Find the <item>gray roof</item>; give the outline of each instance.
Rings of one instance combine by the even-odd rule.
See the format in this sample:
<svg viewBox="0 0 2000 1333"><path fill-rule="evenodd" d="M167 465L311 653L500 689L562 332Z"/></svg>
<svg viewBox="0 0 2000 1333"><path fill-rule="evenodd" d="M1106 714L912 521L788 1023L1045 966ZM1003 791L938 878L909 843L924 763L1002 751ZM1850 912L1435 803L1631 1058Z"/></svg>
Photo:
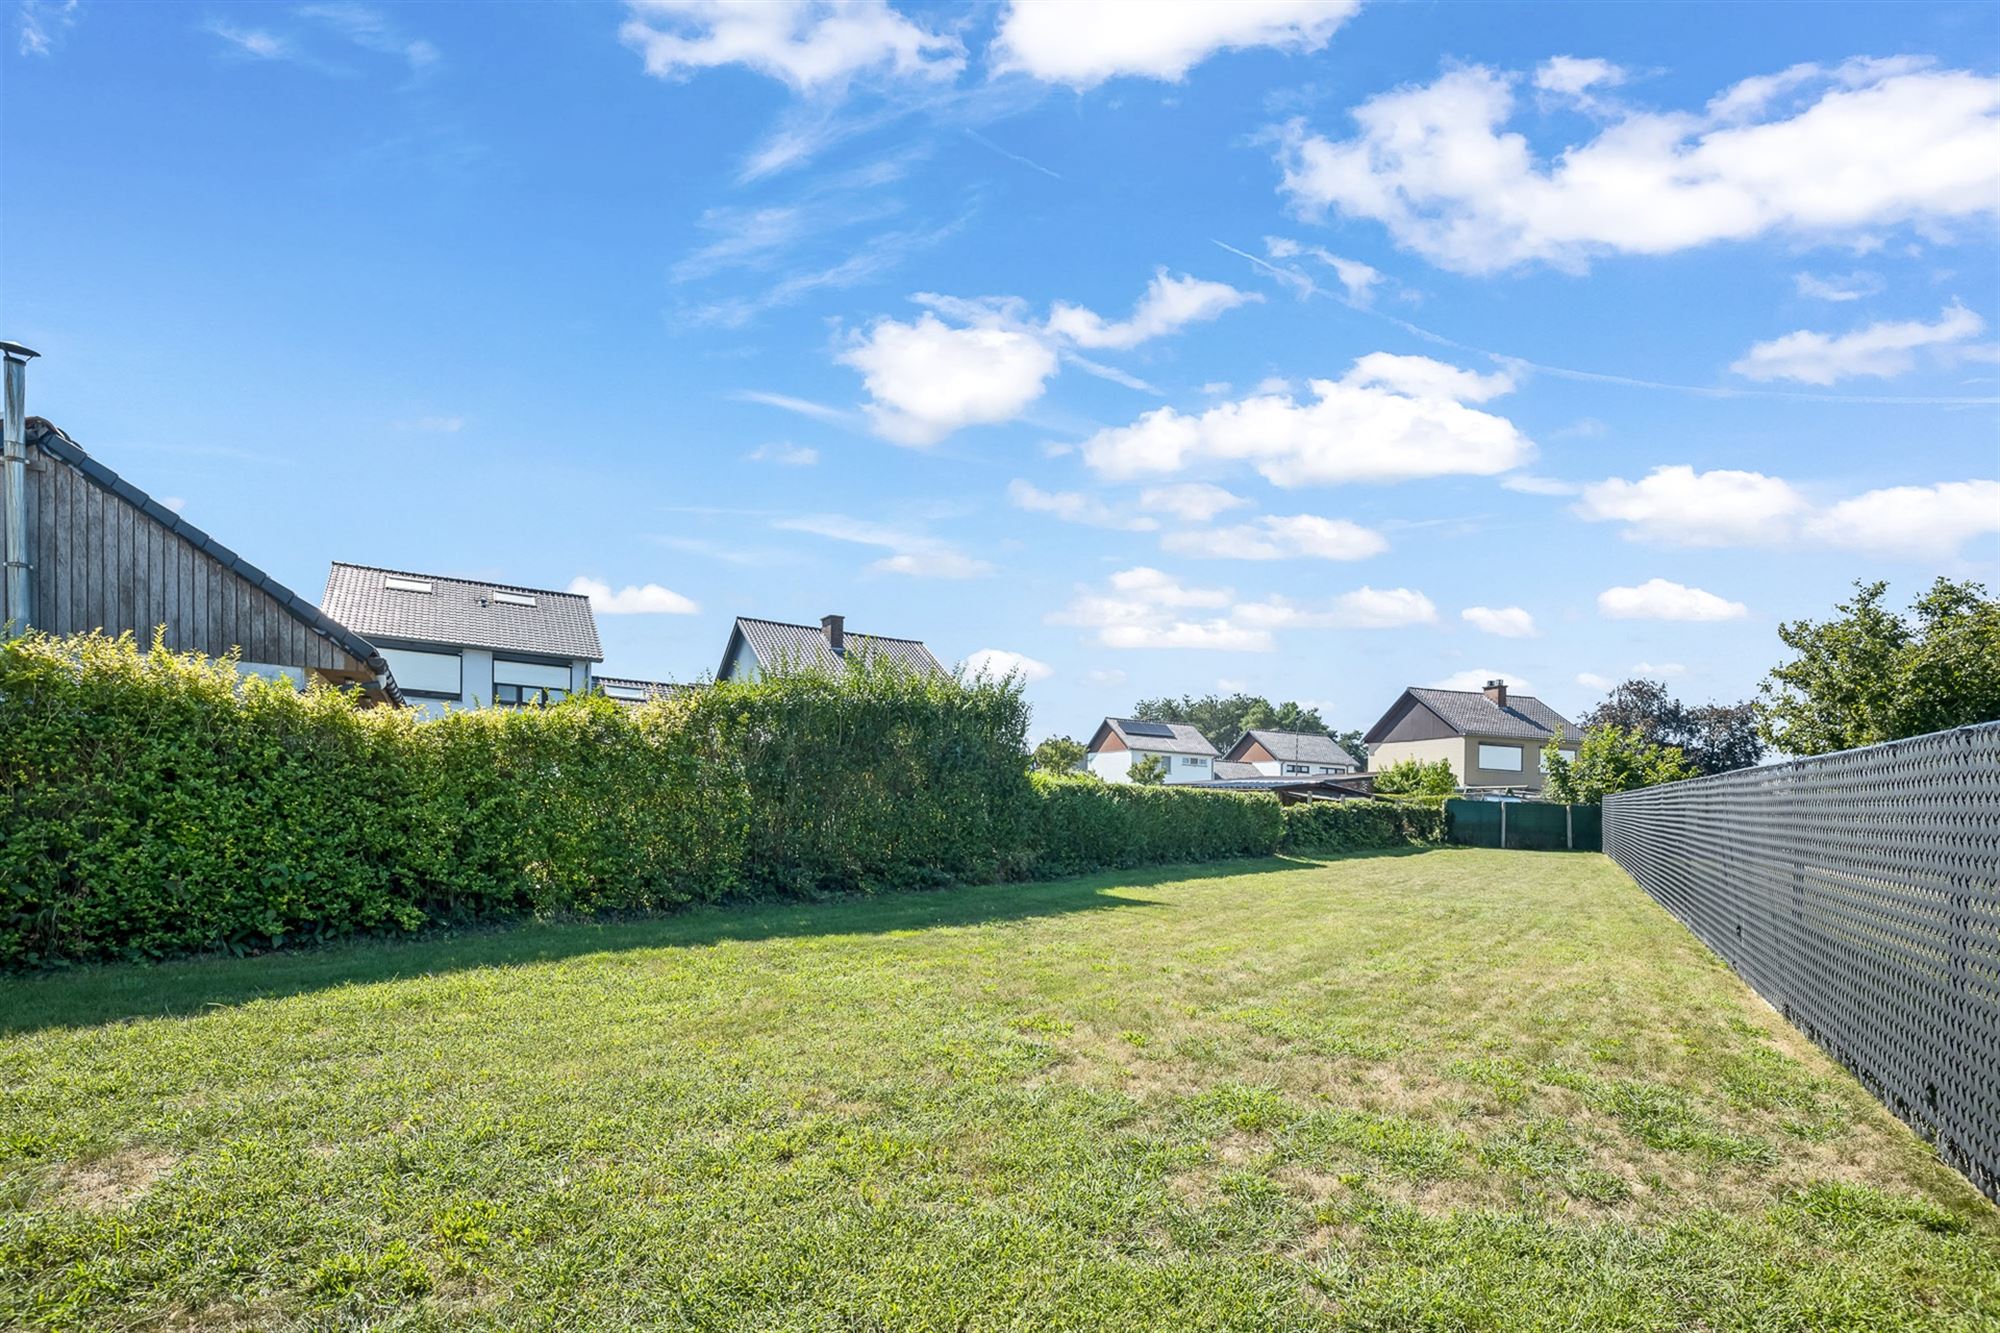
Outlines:
<svg viewBox="0 0 2000 1333"><path fill-rule="evenodd" d="M1153 722L1137 719L1107 718L1102 725L1111 728L1129 748L1145 752L1207 756L1216 756L1219 752L1197 727L1183 723ZM1167 734L1147 734L1142 729L1163 728Z"/></svg>
<svg viewBox="0 0 2000 1333"><path fill-rule="evenodd" d="M269 595L290 615L378 674L383 694L398 707L406 703L388 664L376 648L351 626L317 608L199 528L99 462L60 429L43 418L30 417L25 424L25 437L41 450L73 468L90 483L132 505L153 522L171 532L240 579Z"/></svg>
<svg viewBox="0 0 2000 1333"><path fill-rule="evenodd" d="M605 676L592 674L592 683L608 696L624 703L650 702L693 691L701 687L687 684Z"/></svg>
<svg viewBox="0 0 2000 1333"><path fill-rule="evenodd" d="M1213 776L1216 781L1256 781L1266 777L1253 764L1227 761L1217 761L1212 767Z"/></svg>
<svg viewBox="0 0 2000 1333"><path fill-rule="evenodd" d="M1326 733L1297 733L1251 728L1231 749L1232 754L1248 740L1259 743L1279 761L1358 767L1357 760Z"/></svg>
<svg viewBox="0 0 2000 1333"><path fill-rule="evenodd" d="M834 655L821 626L737 617L717 676L727 672L735 656L739 639L750 647L762 670L788 669L827 670L843 669L848 661L864 658L878 664L894 664L920 674L950 674L922 641L846 631L844 635L845 657Z"/></svg>
<svg viewBox="0 0 2000 1333"><path fill-rule="evenodd" d="M1544 741L1553 733L1559 733L1566 739L1581 742L1581 733L1574 725L1533 696L1509 694L1507 706L1503 709L1480 692L1411 687L1406 692L1437 714L1445 723L1463 735L1508 737Z"/></svg>
<svg viewBox="0 0 2000 1333"><path fill-rule="evenodd" d="M337 562L332 564L321 606L325 613L375 639L525 653L575 660L601 661L603 656L589 600L579 594ZM433 587L429 593L388 588L384 582L391 578L425 581ZM514 604L494 597L495 592L533 599L533 605Z"/></svg>

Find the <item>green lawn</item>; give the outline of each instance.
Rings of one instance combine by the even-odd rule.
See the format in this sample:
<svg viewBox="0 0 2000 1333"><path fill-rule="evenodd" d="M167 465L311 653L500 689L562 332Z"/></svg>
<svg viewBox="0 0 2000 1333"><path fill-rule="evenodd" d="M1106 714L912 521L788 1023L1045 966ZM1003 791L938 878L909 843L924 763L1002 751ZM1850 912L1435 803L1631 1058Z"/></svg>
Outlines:
<svg viewBox="0 0 2000 1333"><path fill-rule="evenodd" d="M467 936L0 982L0 1326L88 1328L1572 1328L1993 1328L2000 1324L2000 1215L1601 857L1453 849L1312 863L1278 861L864 900L710 910L634 923L534 926Z"/></svg>

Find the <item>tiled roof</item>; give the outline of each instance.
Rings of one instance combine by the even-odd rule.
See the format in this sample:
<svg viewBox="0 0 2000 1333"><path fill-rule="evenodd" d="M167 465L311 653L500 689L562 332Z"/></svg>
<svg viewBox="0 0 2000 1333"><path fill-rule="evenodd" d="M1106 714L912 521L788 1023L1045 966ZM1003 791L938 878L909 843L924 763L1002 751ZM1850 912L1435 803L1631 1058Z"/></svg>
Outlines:
<svg viewBox="0 0 2000 1333"><path fill-rule="evenodd" d="M1219 752L1197 727L1183 723L1151 722L1137 719L1107 718L1106 722L1131 749L1147 752L1208 756L1216 756ZM1146 734L1133 728L1147 729L1164 728L1168 734Z"/></svg>
<svg viewBox="0 0 2000 1333"><path fill-rule="evenodd" d="M591 682L607 696L624 703L639 703L668 698L701 688L695 685L593 675Z"/></svg>
<svg viewBox="0 0 2000 1333"><path fill-rule="evenodd" d="M1553 733L1560 733L1565 739L1581 742L1581 734L1574 725L1533 696L1509 694L1507 707L1502 708L1480 692L1412 687L1406 692L1431 709L1450 726L1463 735L1496 736L1544 741Z"/></svg>
<svg viewBox="0 0 2000 1333"><path fill-rule="evenodd" d="M877 663L894 663L918 673L950 674L921 641L851 632L844 632L845 658L834 656L822 627L737 617L727 653L733 653L735 636L739 633L751 649L764 672L782 668L831 670L843 668L845 663L862 657ZM726 655L721 670L727 671L730 659Z"/></svg>
<svg viewBox="0 0 2000 1333"><path fill-rule="evenodd" d="M371 638L600 661L603 656L589 600L578 594L336 562L332 564L321 607L327 614ZM431 584L430 593L387 587L390 578ZM496 592L533 600L530 606L494 597Z"/></svg>
<svg viewBox="0 0 2000 1333"><path fill-rule="evenodd" d="M1322 733L1295 733L1252 728L1244 737L1261 745L1279 761L1358 767L1356 760L1329 735Z"/></svg>
<svg viewBox="0 0 2000 1333"><path fill-rule="evenodd" d="M1253 764L1227 761L1218 761L1212 766L1213 778L1218 781L1231 781L1238 780L1255 781L1266 776L1257 770Z"/></svg>
<svg viewBox="0 0 2000 1333"><path fill-rule="evenodd" d="M26 438L41 450L73 468L89 482L135 507L148 519L171 532L240 579L266 593L290 615L379 675L383 694L398 707L405 702L385 658L351 626L317 608L242 557L99 462L52 422L33 416L26 423Z"/></svg>

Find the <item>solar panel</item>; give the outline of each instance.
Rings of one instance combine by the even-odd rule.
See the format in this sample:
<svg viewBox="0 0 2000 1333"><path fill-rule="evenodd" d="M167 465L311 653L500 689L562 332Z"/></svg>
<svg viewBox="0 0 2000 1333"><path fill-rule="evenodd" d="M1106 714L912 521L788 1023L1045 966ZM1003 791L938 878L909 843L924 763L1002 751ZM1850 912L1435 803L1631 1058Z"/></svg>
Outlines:
<svg viewBox="0 0 2000 1333"><path fill-rule="evenodd" d="M1123 724L1123 729L1128 735L1164 738L1171 738L1175 734L1172 727L1162 723L1139 721L1128 721Z"/></svg>

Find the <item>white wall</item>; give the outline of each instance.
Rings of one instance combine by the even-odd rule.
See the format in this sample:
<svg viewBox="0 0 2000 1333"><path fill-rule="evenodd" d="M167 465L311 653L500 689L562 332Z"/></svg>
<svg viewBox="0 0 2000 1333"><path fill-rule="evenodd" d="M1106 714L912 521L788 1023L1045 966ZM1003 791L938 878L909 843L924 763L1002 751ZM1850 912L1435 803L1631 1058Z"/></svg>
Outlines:
<svg viewBox="0 0 2000 1333"><path fill-rule="evenodd" d="M1166 782L1170 785L1183 785L1208 782L1214 780L1213 759L1205 756L1163 755L1157 756L1167 764Z"/></svg>
<svg viewBox="0 0 2000 1333"><path fill-rule="evenodd" d="M1106 781L1115 782L1129 782L1132 753L1128 750L1102 751L1090 753L1086 759L1086 767L1089 772Z"/></svg>

